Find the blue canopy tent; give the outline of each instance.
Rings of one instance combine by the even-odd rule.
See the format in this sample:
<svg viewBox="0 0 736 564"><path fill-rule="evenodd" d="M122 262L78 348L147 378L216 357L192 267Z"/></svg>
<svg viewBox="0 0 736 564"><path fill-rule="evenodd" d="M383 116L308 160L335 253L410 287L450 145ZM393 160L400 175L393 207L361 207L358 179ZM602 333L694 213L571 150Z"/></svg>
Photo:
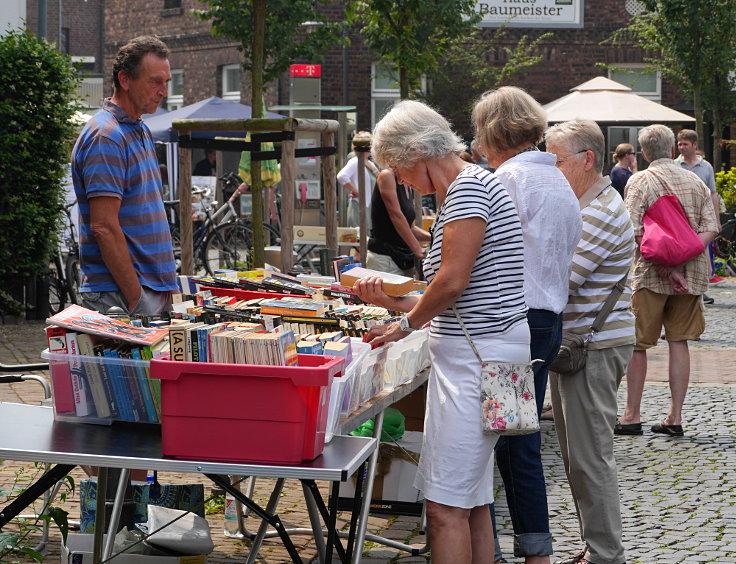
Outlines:
<svg viewBox="0 0 736 564"><path fill-rule="evenodd" d="M187 118L191 119L214 118L235 118L244 119L251 118L252 112L251 106L222 99L218 97L212 97L193 104L159 115L148 118L144 117L144 121L151 131L155 142L178 142L178 134L172 126L173 119ZM193 132L192 137L205 138L213 138L218 135L239 136L233 132L222 133L216 132ZM271 112L266 112L265 118L282 118L286 116Z"/></svg>
<svg viewBox="0 0 736 564"><path fill-rule="evenodd" d="M166 144L168 179L170 188L178 186L178 133L172 126L173 120L187 118L191 119L212 118L235 118L246 119L251 117L252 113L251 106L230 101L214 96L176 110L163 113L157 113L143 116L144 121L151 131L154 141ZM236 137L245 137L246 132L234 132L200 131L192 133L192 137L199 138L211 139L217 136ZM266 118L282 118L286 116L271 112L266 112Z"/></svg>

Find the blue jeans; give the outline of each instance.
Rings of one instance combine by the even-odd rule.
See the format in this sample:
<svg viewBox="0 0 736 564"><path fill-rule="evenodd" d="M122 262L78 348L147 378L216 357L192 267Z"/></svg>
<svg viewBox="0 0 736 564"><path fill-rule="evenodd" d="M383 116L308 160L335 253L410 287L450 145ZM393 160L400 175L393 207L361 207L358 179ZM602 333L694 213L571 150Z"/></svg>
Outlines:
<svg viewBox="0 0 736 564"><path fill-rule="evenodd" d="M546 489L541 459L541 433L515 436L501 436L495 448L496 461L504 483L505 491L514 531L514 556L552 555L552 536L549 530L549 522ZM549 364L556 358L562 340L562 315L543 310L530 309L527 315L531 336L530 350L532 360L541 359L545 362L534 364L535 390L538 413L541 413L547 384ZM490 508L493 521L495 550L494 560L499 561L502 557L496 532L495 512L493 503Z"/></svg>

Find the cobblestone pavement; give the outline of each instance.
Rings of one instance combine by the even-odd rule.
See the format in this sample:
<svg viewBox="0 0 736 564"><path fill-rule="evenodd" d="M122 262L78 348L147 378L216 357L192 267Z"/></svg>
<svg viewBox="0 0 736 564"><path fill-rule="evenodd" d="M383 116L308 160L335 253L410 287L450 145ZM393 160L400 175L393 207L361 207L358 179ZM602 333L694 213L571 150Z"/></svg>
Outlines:
<svg viewBox="0 0 736 564"><path fill-rule="evenodd" d="M628 563L736 562L736 386L736 282L729 281L708 291L716 303L706 307L707 327L701 341L692 343L692 377L684 412L685 437L671 438L652 434L647 427L661 419L668 406L667 369L667 348L664 342L649 354L649 374L642 406L645 434L639 437L615 437L615 449L618 465L624 536ZM581 547L574 504L565 478L553 422L543 421L543 454L556 559L577 552ZM27 322L16 326L0 326L0 362L36 362L44 342L41 322ZM418 518L401 516L388 517L370 516L367 531L422 547L425 541ZM207 561L213 564L245 561L249 543L223 538L222 512L208 517L216 547ZM280 515L287 525L309 526L298 482L288 481L280 502ZM365 546L363 562L428 562L428 556L413 556L369 541ZM500 529L500 542L508 562L520 563L524 559L512 557L512 529L500 483L497 476L497 513ZM0 401L38 403L42 395L36 383L0 385ZM290 561L277 540L268 540L262 549L259 563L280 563ZM315 559L314 543L307 536L293 538L305 563ZM0 469L0 487L6 486L20 464L6 461ZM255 499L265 505L273 481L258 480ZM159 479L173 484L199 480L198 476L164 473ZM58 562L60 537L54 529L46 562ZM72 519L77 518L79 501L76 492L65 505ZM619 392L619 406L622 411L625 398L625 381ZM249 518L249 530L256 530L257 524ZM78 481L83 475L76 470L73 475ZM0 492L0 506L5 504Z"/></svg>

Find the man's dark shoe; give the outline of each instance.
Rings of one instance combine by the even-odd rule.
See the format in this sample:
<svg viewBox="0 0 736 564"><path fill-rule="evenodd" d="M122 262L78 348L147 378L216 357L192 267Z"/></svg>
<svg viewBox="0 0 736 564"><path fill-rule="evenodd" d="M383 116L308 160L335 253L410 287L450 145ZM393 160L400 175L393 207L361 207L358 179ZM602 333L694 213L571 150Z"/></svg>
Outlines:
<svg viewBox="0 0 736 564"><path fill-rule="evenodd" d="M681 425L668 425L663 423L659 423L652 426L651 429L652 432L657 433L664 434L675 437L679 437L684 435L683 429Z"/></svg>
<svg viewBox="0 0 736 564"><path fill-rule="evenodd" d="M714 298L711 297L706 294L703 294L702 298L704 304L708 304L709 305L714 303Z"/></svg>
<svg viewBox="0 0 736 564"><path fill-rule="evenodd" d="M578 553L572 556L565 559L555 561L555 564L583 564L589 562L585 558L585 550L583 550Z"/></svg>
<svg viewBox="0 0 736 564"><path fill-rule="evenodd" d="M614 434L617 435L629 435L627 436L641 435L643 434L642 425L641 423L622 424L617 420L614 427Z"/></svg>

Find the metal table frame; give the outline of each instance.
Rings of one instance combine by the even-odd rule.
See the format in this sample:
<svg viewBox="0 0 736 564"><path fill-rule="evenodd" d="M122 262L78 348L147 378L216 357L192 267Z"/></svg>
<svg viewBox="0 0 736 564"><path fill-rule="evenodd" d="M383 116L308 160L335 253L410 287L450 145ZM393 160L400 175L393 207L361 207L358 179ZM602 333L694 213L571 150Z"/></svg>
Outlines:
<svg viewBox="0 0 736 564"><path fill-rule="evenodd" d="M375 416L374 437L378 441L378 433L382 426L385 409L411 393L427 382L430 369L425 369L409 381L391 390L383 391L373 398L363 403L339 422L333 440L352 431ZM388 538L366 533L367 519L361 518L355 543L358 548L353 555L352 564L360 564L362 557L362 548L366 539L367 540L408 552L415 556L426 553L429 549L428 543L418 548ZM370 456L365 474L366 478L360 515L366 517L369 513L378 456L378 447ZM246 529L239 510L239 532L242 537L253 539L254 546L259 546L263 539L276 536L280 531L267 531L265 520L257 533L252 533ZM290 534L311 534L315 528L312 522L313 529L300 528L288 529ZM361 468L356 481L356 492L362 489L363 473ZM275 508L278 501L278 493L269 500L269 507ZM353 529L352 525L349 533L338 532L339 537L347 537L349 545ZM335 501L338 495L336 490L331 495L331 500ZM252 491L252 477L248 489ZM274 493L281 486L277 483ZM308 505L310 497L305 495ZM255 562L249 558L247 564ZM422 523L426 517L422 514Z"/></svg>
<svg viewBox="0 0 736 564"><path fill-rule="evenodd" d="M336 527L338 485L358 470L360 477L367 459L377 450L377 441L371 438L335 436L316 460L296 465L276 465L193 461L163 458L161 447L160 426L115 424L110 427L53 421L53 409L48 407L6 403L0 403L0 458L57 464L0 512L0 528L77 465L99 466L98 491L104 491L108 468L122 468L119 484L126 484L130 469L140 469L203 474L276 529L294 562L302 563L287 532L275 511L275 502L264 510L230 483L228 475L243 475L279 478L271 500L278 499L279 484L286 478L298 479L302 482L312 525L322 557L327 564L331 562L333 545L342 562L349 562L353 554L356 526L364 528L367 504L362 504L360 512L356 511L360 498L360 489L356 489L347 549L342 547ZM103 548L104 511L97 511L94 551L95 564L111 554L113 534L108 535L108 542ZM330 507L326 507L314 480L332 481ZM123 488L118 487L109 530L114 532L123 498ZM327 526L327 547L323 543L320 516Z"/></svg>

